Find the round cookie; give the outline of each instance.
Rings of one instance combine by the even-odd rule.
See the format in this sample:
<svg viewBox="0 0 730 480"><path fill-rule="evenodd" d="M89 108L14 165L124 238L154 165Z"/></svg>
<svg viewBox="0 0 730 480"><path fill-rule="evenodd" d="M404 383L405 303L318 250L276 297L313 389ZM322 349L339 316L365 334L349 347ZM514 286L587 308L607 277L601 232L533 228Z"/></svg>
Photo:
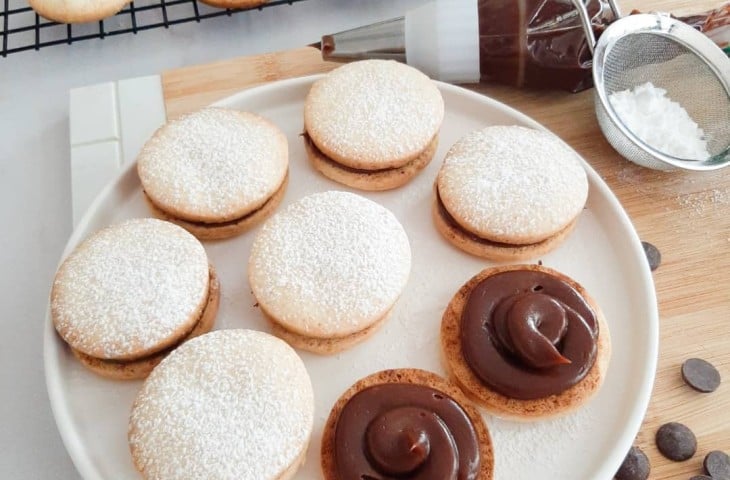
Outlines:
<svg viewBox="0 0 730 480"><path fill-rule="evenodd" d="M307 196L272 217L262 226L253 243L248 268L248 277L252 291L264 314L274 325L274 333L299 348L318 353L335 353L367 338L382 324L407 284L411 263L410 245L405 231L392 213L375 202L347 192L330 191Z"/></svg>
<svg viewBox="0 0 730 480"><path fill-rule="evenodd" d="M488 480L493 478L494 460L491 437L481 415L457 386L431 372L415 369L397 369L378 372L360 380L342 394L333 407L324 428L321 449L321 463L325 480L346 480L350 478L419 478L426 473L428 478L471 478L475 480Z"/></svg>
<svg viewBox="0 0 730 480"><path fill-rule="evenodd" d="M160 357L186 339L209 330L214 322L219 300L219 284L204 249L196 238L176 225L156 219L132 219L110 226L95 233L82 243L66 258L57 271L51 293L51 316L57 332L83 364L100 374L113 378L140 378L148 373Z"/></svg>
<svg viewBox="0 0 730 480"><path fill-rule="evenodd" d="M181 343L206 333L212 330L218 312L220 297L220 285L214 270L211 265L210 274L210 285L207 303L198 321L190 332L178 343L156 353L133 360L120 361L103 359L92 357L72 348L72 354L87 368L104 377L117 380L145 379L152 371L169 353Z"/></svg>
<svg viewBox="0 0 730 480"><path fill-rule="evenodd" d="M269 216L276 208L284 196L288 177L288 144L284 133L270 122L255 114L220 108L207 108L184 116L161 127L144 145L137 159L137 169L147 202L156 216L178 224L201 239L208 240L227 238L242 233Z"/></svg>
<svg viewBox="0 0 730 480"><path fill-rule="evenodd" d="M124 8L131 0L29 0L29 4L40 16L53 21L61 23L82 23L96 21L112 16Z"/></svg>
<svg viewBox="0 0 730 480"><path fill-rule="evenodd" d="M266 333L248 330L220 330L200 336L182 345L161 362L147 379L134 402L130 416L128 441L135 466L146 479L196 480L206 478L247 478L261 480L279 480L292 478L304 458L313 426L314 400L311 382L302 361L286 343Z"/></svg>
<svg viewBox="0 0 730 480"><path fill-rule="evenodd" d="M384 190L396 188L408 182L430 162L436 149L439 130L444 118L444 102L434 82L416 69L394 61L366 60L344 65L332 71L313 85L305 100L304 111L305 143L309 157L315 168L328 178L352 187L367 190Z"/></svg>
<svg viewBox="0 0 730 480"><path fill-rule="evenodd" d="M467 282L454 296L444 312L441 327L441 344L445 366L451 377L475 402L496 416L519 421L534 421L563 415L580 407L600 389L606 373L611 353L610 334L602 312L596 303L579 284L560 272L538 265L512 265L485 269ZM492 369L490 375L497 375L489 384L483 380L468 359L469 348L480 353L478 361ZM466 346L465 339L472 341L477 337L467 325L468 312L477 316L478 328L489 334ZM595 345L592 365L590 353L577 354L575 349L586 335L591 336ZM564 388L554 379L567 373L574 376L575 382L568 382ZM515 277L504 276L516 272L525 274L526 284L513 283ZM552 322L560 317L560 309L564 310L566 323L559 328ZM495 297L487 297L488 290L477 290L489 281ZM534 326L529 330L517 330L511 327ZM471 305L473 295L482 306ZM483 327L488 319L489 327ZM501 328L507 326L506 334ZM570 373L561 369L570 368Z"/></svg>
<svg viewBox="0 0 730 480"><path fill-rule="evenodd" d="M574 228L578 216L584 207L588 196L588 183L587 176L578 155L553 134L517 126L493 126L469 133L455 144L448 152L436 180L433 216L437 228L448 241L468 253L496 261L513 261L533 258L556 248Z"/></svg>
<svg viewBox="0 0 730 480"><path fill-rule="evenodd" d="M268 3L269 0L201 0L202 2L212 6L220 8L239 9L248 9L258 7Z"/></svg>

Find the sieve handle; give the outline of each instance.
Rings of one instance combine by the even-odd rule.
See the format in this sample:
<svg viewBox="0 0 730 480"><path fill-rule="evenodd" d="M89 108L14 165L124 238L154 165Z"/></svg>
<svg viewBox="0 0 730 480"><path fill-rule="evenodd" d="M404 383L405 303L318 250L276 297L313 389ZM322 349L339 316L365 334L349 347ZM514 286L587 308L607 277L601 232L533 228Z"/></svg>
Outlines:
<svg viewBox="0 0 730 480"><path fill-rule="evenodd" d="M584 0L572 0L575 7L578 11L583 27L591 54L593 54L596 43L596 38L593 29L590 15L585 5ZM621 12L615 0L608 0L608 3L616 19L621 18Z"/></svg>

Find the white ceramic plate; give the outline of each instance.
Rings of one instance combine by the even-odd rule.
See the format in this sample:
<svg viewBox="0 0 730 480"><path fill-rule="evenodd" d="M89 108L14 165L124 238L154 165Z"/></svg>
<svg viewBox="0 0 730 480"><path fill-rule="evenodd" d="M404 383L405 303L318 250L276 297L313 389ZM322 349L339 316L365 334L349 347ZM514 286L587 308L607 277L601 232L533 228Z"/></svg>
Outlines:
<svg viewBox="0 0 730 480"><path fill-rule="evenodd" d="M485 417L494 438L497 480L546 479L579 480L612 478L637 432L648 403L655 372L658 341L658 316L652 279L637 234L616 198L595 172L586 163L590 184L590 197L574 231L559 249L541 258L544 264L562 271L582 283L601 305L609 323L614 349L605 384L597 396L578 412L562 419L534 424L521 424ZM409 285L384 328L366 342L346 352L328 358L301 352L313 382L316 399L315 426L306 463L295 478L308 480L320 478L319 449L322 428L331 407L340 394L359 378L385 368L417 367L444 374L439 358L439 327L443 309L460 286L489 263L458 251L440 237L431 222L432 184L447 149L467 131L493 124L518 124L536 128L544 128L513 109L478 94L446 84L439 84L446 103L446 115L436 158L413 182L392 192L363 194L392 210L406 228L412 246L413 264ZM45 367L48 391L58 428L77 469L86 480L138 479L128 452L126 436L129 408L141 383L108 381L86 371L70 354L48 320L45 332ZM301 138L303 100L316 76L274 83L242 92L217 104L223 106L256 112L272 120L285 131L290 141L291 177L284 205L316 191L347 189L316 174L307 161ZM222 300L216 328L246 328L269 330L251 296L245 268L255 230L232 240L205 243L206 249L219 274L222 287ZM134 167L130 167L97 198L68 242L65 254L96 229L126 218L148 216Z"/></svg>

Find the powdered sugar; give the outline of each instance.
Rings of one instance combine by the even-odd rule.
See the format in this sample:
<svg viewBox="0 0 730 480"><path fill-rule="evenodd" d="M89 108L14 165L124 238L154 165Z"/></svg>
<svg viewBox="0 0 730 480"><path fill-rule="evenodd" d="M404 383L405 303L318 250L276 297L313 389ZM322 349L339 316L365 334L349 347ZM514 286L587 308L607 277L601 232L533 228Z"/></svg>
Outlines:
<svg viewBox="0 0 730 480"><path fill-rule="evenodd" d="M401 166L425 149L437 133L444 117L444 105L440 94L434 83L426 76L411 67L392 61L372 60L352 63L341 67L315 83L307 98L305 105L305 128L318 148L339 162L350 167L375 169Z"/></svg>
<svg viewBox="0 0 730 480"><path fill-rule="evenodd" d="M391 212L374 202L351 193L332 191L308 196L293 204L267 221L255 239L249 262L249 278L253 292L261 306L288 329L313 336L342 336L362 330L387 312L398 298L406 284L410 272L411 256L408 238L403 228Z"/></svg>
<svg viewBox="0 0 730 480"><path fill-rule="evenodd" d="M469 133L454 145L448 153L438 177L438 188L445 207L464 227L486 239L511 243L540 241L558 232L577 216L585 204L588 193L588 181L578 156L552 134L517 126L494 126Z"/></svg>
<svg viewBox="0 0 730 480"><path fill-rule="evenodd" d="M632 89L616 92L609 96L609 100L612 107L626 127L648 145L663 153L680 159L691 160L706 160L711 156L707 149L707 143L704 132L678 102L674 102L668 97L665 89L655 87L650 81Z"/></svg>
<svg viewBox="0 0 730 480"><path fill-rule="evenodd" d="M495 480L533 480L539 478L555 478L553 473L559 470L561 465L570 464L571 460L583 453L575 449L575 440L586 425L594 425L595 419L591 407L587 406L567 416L547 421L524 423L508 421L493 417L486 419L493 440L495 459Z"/></svg>
<svg viewBox="0 0 730 480"><path fill-rule="evenodd" d="M155 203L165 210L187 220L198 221L223 222L241 217L263 204L281 185L288 167L288 144L285 136L276 126L253 114L218 108L206 108L171 122L160 129L144 146L138 158L138 170L143 187Z"/></svg>
<svg viewBox="0 0 730 480"><path fill-rule="evenodd" d="M110 359L140 356L156 350L176 334L182 334L197 321L197 313L202 307L208 292L209 268L206 253L199 241L183 229L170 223L152 219L133 219L101 230L85 241L64 261L55 278L52 296L52 309L55 326L63 338L74 348L91 356Z"/></svg>
<svg viewBox="0 0 730 480"><path fill-rule="evenodd" d="M302 361L287 344L265 333L248 330L222 330L193 339L175 350L154 370L139 393L131 414L129 442L136 463L148 478L172 480L226 479L235 480L275 480L291 466L307 445L313 424L314 399L311 383Z"/></svg>

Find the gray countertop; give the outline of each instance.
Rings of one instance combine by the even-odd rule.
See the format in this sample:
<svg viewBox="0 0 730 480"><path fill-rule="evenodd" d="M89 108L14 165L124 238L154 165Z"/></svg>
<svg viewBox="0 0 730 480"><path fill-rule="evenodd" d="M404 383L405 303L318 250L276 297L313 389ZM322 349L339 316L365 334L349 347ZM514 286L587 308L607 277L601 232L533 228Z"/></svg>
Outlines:
<svg viewBox="0 0 730 480"><path fill-rule="evenodd" d="M71 232L70 154L68 124L68 92L70 88L118 79L159 73L161 70L250 54L293 48L316 41L320 35L399 15L421 2L417 0L311 0L304 2L176 26L170 28L87 41L10 55L0 60L0 206L3 230L0 236L0 289L4 313L0 318L0 354L2 397L0 408L0 479L74 479L79 478L63 446L52 416L46 392L43 368L42 332L50 285L63 248Z"/></svg>

